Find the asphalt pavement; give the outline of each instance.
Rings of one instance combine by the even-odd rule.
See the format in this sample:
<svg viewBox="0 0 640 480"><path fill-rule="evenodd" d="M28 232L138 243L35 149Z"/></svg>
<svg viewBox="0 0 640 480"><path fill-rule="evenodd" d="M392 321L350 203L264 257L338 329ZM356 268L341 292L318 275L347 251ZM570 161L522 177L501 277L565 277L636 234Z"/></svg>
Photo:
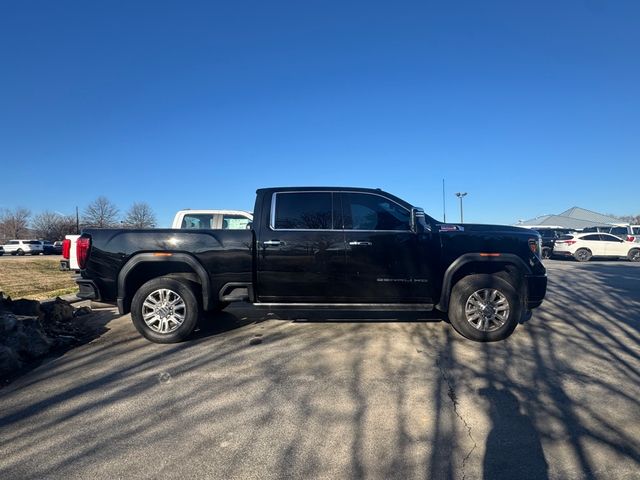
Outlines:
<svg viewBox="0 0 640 480"><path fill-rule="evenodd" d="M97 339L43 365L0 390L0 478L175 478L268 479L272 478L591 479L640 479L640 265L627 262L591 262L547 261L550 283L546 303L506 341L482 345L463 339L435 315L334 311L266 312L242 304L208 319L192 340L176 345L155 345L139 337L128 316L120 317L111 309L97 311L90 319L99 331Z"/></svg>

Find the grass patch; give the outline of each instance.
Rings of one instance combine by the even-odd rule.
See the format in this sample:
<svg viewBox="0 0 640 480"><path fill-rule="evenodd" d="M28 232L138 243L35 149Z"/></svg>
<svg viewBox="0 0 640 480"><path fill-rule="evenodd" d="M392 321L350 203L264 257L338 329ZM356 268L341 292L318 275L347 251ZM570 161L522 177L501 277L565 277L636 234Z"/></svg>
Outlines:
<svg viewBox="0 0 640 480"><path fill-rule="evenodd" d="M25 258L18 259L0 259L0 290L13 299L23 298L40 300L78 292L73 272L59 270L59 258Z"/></svg>

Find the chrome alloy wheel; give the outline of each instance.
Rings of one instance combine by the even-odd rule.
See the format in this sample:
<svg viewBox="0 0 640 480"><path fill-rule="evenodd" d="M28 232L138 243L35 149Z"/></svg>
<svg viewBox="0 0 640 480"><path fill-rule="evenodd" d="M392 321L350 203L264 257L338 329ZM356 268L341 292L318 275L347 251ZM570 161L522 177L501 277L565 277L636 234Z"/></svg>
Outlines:
<svg viewBox="0 0 640 480"><path fill-rule="evenodd" d="M469 324L479 331L488 332L494 331L500 328L507 322L510 311L509 303L506 297L499 290L488 288L484 288L476 291L470 295L466 302L465 309L466 318Z"/></svg>
<svg viewBox="0 0 640 480"><path fill-rule="evenodd" d="M576 251L575 256L578 261L585 261L587 260L589 256L588 252L584 249L578 249L580 250Z"/></svg>
<svg viewBox="0 0 640 480"><path fill-rule="evenodd" d="M186 313L186 306L184 301L180 295L173 291L168 289L159 289L152 292L145 298L142 308L142 316L145 323L150 329L157 333L163 334L167 334L172 332L179 328L184 322Z"/></svg>

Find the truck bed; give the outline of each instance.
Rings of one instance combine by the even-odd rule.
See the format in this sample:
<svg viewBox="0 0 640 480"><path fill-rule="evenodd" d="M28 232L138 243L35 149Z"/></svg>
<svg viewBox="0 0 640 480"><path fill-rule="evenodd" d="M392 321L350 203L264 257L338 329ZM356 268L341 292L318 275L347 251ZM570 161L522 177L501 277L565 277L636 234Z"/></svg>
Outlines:
<svg viewBox="0 0 640 480"><path fill-rule="evenodd" d="M134 254L138 256L147 252L163 260L162 264L166 266L168 257L181 257L185 255L192 257L203 266L208 275L212 292L218 292L225 284L233 282L248 283L252 281L253 250L255 242L253 230L194 230L172 229L88 229L84 231L92 237L91 260L83 276L94 279L105 301L114 301L117 296L117 283L124 267Z"/></svg>

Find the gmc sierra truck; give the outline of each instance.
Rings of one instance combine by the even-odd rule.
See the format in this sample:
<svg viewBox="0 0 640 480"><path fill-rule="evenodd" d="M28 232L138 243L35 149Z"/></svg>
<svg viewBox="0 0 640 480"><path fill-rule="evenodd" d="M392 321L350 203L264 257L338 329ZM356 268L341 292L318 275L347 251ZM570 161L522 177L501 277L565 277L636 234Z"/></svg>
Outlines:
<svg viewBox="0 0 640 480"><path fill-rule="evenodd" d="M541 259L541 238L537 232L517 227L464 224L444 224L426 215L423 210L379 189L311 187L291 188L257 189L253 221L246 230L122 229L87 229L77 241L76 253L80 271L78 297L117 304L120 314L130 313L136 329L151 342L172 343L185 339L195 328L202 311L223 310L230 302L245 301L262 307L404 309L445 311L453 327L465 337L477 341L497 341L509 336L520 321L543 302L548 281Z"/></svg>

